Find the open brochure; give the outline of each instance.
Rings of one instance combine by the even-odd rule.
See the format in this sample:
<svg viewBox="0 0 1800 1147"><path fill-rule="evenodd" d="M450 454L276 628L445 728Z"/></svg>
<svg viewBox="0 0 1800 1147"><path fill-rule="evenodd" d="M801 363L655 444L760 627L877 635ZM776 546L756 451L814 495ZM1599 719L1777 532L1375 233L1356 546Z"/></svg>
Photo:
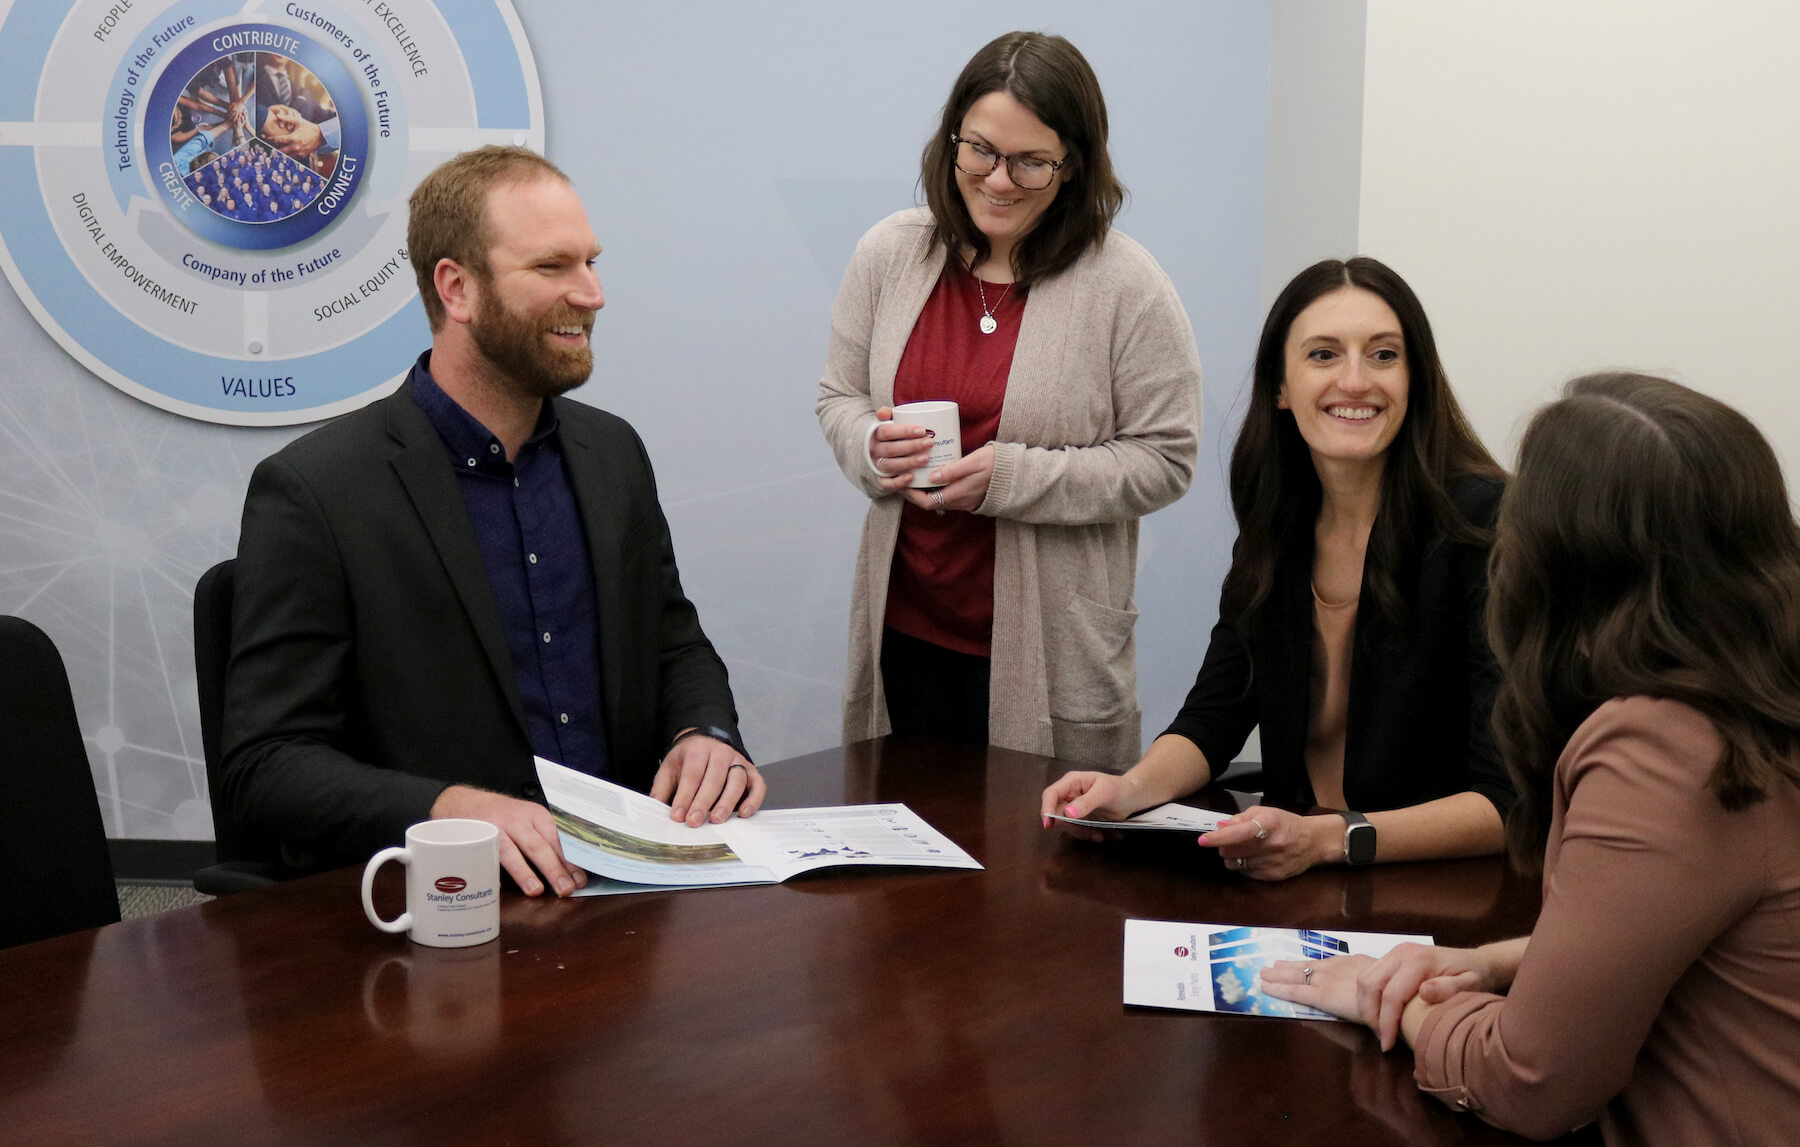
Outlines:
<svg viewBox="0 0 1800 1147"><path fill-rule="evenodd" d="M670 819L670 805L640 793L540 758L535 759L539 782L556 823L565 857L603 879L591 880L579 894L592 895L781 882L799 873L828 866L861 865L982 869L978 862L902 804L763 810L751 818L731 817L723 824L694 827Z"/></svg>
<svg viewBox="0 0 1800 1147"><path fill-rule="evenodd" d="M1167 803L1123 820L1104 820L1077 818L1050 813L1051 819L1101 829L1149 829L1206 832L1218 827L1221 821L1234 814L1213 811L1175 803Z"/></svg>
<svg viewBox="0 0 1800 1147"><path fill-rule="evenodd" d="M1268 963L1286 960L1321 960L1348 953L1379 957L1403 942L1433 944L1432 937L1422 935L1308 930L1127 919L1124 936L1124 1003L1129 1005L1280 1017L1332 1020L1338 1018L1320 1010L1263 995L1258 988L1257 975Z"/></svg>

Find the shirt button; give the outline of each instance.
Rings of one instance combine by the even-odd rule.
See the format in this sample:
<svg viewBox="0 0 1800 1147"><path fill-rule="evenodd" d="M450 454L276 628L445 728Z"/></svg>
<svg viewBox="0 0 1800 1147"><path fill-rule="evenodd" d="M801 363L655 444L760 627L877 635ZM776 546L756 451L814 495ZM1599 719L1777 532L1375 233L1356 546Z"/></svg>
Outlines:
<svg viewBox="0 0 1800 1147"><path fill-rule="evenodd" d="M500 453L501 449L500 445L496 443L490 443L489 449L491 454L496 454Z"/></svg>
<svg viewBox="0 0 1800 1147"><path fill-rule="evenodd" d="M550 632L545 632L543 635L543 642L547 644L551 642L552 636Z"/></svg>
<svg viewBox="0 0 1800 1147"><path fill-rule="evenodd" d="M560 722L566 725L569 721L569 717L567 713L560 714Z"/></svg>
<svg viewBox="0 0 1800 1147"><path fill-rule="evenodd" d="M477 465L477 460L472 457L467 459L467 465L472 468Z"/></svg>
<svg viewBox="0 0 1800 1147"><path fill-rule="evenodd" d="M516 489L520 486L520 480L515 476L514 483Z"/></svg>
<svg viewBox="0 0 1800 1147"><path fill-rule="evenodd" d="M532 564L536 564L538 560L537 554L533 553L528 555L528 561Z"/></svg>

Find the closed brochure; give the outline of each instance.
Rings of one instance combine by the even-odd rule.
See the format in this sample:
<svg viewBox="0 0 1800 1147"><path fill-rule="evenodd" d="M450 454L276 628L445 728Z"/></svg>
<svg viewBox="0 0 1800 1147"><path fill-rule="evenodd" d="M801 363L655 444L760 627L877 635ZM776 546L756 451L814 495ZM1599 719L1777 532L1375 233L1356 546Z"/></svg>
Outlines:
<svg viewBox="0 0 1800 1147"><path fill-rule="evenodd" d="M1124 934L1124 1001L1127 1005L1277 1017L1334 1020L1330 1013L1261 994L1256 975L1268 963L1286 960L1321 960L1350 953L1379 957L1401 943L1433 944L1428 935L1374 933L1342 930L1327 931L1127 919Z"/></svg>

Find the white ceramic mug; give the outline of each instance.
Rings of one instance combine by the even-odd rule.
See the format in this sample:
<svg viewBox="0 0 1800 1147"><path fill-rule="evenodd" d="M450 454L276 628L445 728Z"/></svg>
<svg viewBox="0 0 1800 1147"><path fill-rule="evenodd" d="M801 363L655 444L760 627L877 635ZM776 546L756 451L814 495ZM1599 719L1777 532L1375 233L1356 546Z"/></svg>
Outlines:
<svg viewBox="0 0 1800 1147"><path fill-rule="evenodd" d="M962 458L960 421L958 404L952 401L935 400L907 403L893 407L893 424L913 424L925 427L930 435L930 461L926 466L913 470L912 488L932 488L943 484L930 481L929 474L933 470ZM881 477L893 477L878 467L869 452L876 431L885 423L878 421L868 430L864 451L865 460L871 470Z"/></svg>
<svg viewBox="0 0 1800 1147"><path fill-rule="evenodd" d="M446 948L473 946L496 938L499 933L499 896L498 827L488 822L465 819L442 819L422 822L406 829L406 846L385 848L369 859L362 881L362 902L370 922L383 931L393 933L407 932L411 940L422 945ZM392 921L381 920L372 902L372 885L379 866L394 858L407 866L406 911Z"/></svg>

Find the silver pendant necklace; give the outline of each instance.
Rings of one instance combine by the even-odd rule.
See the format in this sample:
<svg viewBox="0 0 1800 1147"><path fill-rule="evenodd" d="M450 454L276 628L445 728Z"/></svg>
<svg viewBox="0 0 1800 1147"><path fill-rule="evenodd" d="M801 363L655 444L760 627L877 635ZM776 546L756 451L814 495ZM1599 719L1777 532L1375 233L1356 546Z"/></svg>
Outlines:
<svg viewBox="0 0 1800 1147"><path fill-rule="evenodd" d="M985 302L985 292L982 281L977 276L976 281L983 311L983 315L979 322L979 328L982 334L987 335L994 333L998 325L994 314L1004 302L1013 287L1012 283L1007 284L1006 289L996 301L991 310Z"/></svg>

